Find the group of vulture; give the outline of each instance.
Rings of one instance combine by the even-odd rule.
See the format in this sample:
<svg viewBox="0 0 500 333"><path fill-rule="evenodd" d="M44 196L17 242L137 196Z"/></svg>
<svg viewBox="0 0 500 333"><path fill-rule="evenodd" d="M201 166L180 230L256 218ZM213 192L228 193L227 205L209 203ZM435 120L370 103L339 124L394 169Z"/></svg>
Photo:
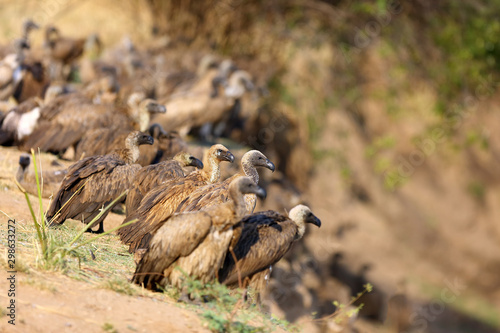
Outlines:
<svg viewBox="0 0 500 333"><path fill-rule="evenodd" d="M241 171L223 180L220 163L235 163L235 155L223 144L210 144L208 149L185 142L187 135L197 136L206 143L224 136L229 137L249 115L243 106L255 86L248 72L237 68L231 60L218 61L215 56L202 56L194 72L164 71L168 58L157 51L139 52L129 39L105 56L91 58L88 54L102 45L96 35L82 40L63 37L55 26L46 27L44 45L38 49L31 47L30 33L41 28L30 19L23 24L21 38L0 50L3 59L0 63L0 144L16 146L23 151L37 150L75 161L71 166L42 172L44 187L42 195L52 199L46 213L46 220L51 227L60 225L70 218L88 224L87 232L104 233L104 220L112 207L122 203L125 207L124 225L117 232L122 242L130 247L137 265L131 281L149 289L160 290L169 285L182 288L187 276L206 283L215 280L230 286L251 287L261 291L269 278L271 266L282 258L294 242L303 236L308 223L320 226L321 222L306 205L297 205L284 214L273 211L254 212L258 197L265 198L266 192L259 184L258 168L266 168L274 172L276 166L259 150L249 150L241 156ZM16 179L30 193L35 185L33 172L29 171L30 157L22 155ZM121 202L117 200L124 192L127 196ZM160 71L167 74L160 77L154 74ZM79 83L68 83L77 76Z"/></svg>

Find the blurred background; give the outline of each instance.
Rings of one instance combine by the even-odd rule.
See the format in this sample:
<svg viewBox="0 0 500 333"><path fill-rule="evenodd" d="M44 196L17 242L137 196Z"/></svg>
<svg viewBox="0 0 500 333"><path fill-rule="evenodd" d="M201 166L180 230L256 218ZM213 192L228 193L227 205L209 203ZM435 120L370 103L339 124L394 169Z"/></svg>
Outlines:
<svg viewBox="0 0 500 333"><path fill-rule="evenodd" d="M319 230L311 228L304 239L274 268L264 308L310 332L500 332L500 119L498 81L500 70L500 1L406 1L294 0L257 1L231 0L189 1L132 0L119 2L107 0L81 0L0 1L0 43L5 46L20 36L23 19L31 18L43 27L31 34L31 51L43 48L45 26L55 24L64 36L78 38L98 34L102 49L85 53L79 63L113 59L115 64L128 61L132 52L145 64L141 69L149 95L161 101L172 92L171 78L183 71L195 72L200 60L207 55L230 60L251 74L254 88L240 103L244 121L236 130L221 136L228 140L263 151L277 166L278 172L263 177L269 198L256 209L289 209L299 202L307 203L324 224ZM351 297L362 291L368 281L374 289L349 306ZM74 78L77 83L85 79L80 70ZM338 310L336 319L323 318ZM363 303L358 315L350 311Z"/></svg>

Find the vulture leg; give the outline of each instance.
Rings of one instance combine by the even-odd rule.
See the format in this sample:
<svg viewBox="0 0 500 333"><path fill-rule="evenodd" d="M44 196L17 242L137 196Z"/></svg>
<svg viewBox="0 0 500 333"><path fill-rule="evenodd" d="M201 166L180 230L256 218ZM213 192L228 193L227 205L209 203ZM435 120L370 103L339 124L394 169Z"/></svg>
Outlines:
<svg viewBox="0 0 500 333"><path fill-rule="evenodd" d="M99 228L95 231L91 229L90 228L85 231L87 232L95 234L102 234L104 232L103 221L100 221L99 224Z"/></svg>

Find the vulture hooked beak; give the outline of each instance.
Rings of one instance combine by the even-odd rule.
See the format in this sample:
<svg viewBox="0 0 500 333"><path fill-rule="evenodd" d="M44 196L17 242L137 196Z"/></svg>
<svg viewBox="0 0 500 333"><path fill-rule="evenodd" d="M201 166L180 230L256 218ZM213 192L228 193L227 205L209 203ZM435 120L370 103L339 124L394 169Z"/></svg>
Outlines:
<svg viewBox="0 0 500 333"><path fill-rule="evenodd" d="M203 165L202 161L192 156L190 158L190 162L189 166L193 166L197 168L198 169L203 169L204 165Z"/></svg>
<svg viewBox="0 0 500 333"><path fill-rule="evenodd" d="M275 167L274 163L272 163L268 158L266 161L266 167L273 172L275 171Z"/></svg>
<svg viewBox="0 0 500 333"><path fill-rule="evenodd" d="M231 163L233 163L235 158L234 159L234 155L229 151L218 150L220 151L217 152L217 158L221 161L228 161Z"/></svg>
<svg viewBox="0 0 500 333"><path fill-rule="evenodd" d="M256 191L254 192L259 198L264 199L268 196L267 195L266 191L262 188L258 186L256 186Z"/></svg>
<svg viewBox="0 0 500 333"><path fill-rule="evenodd" d="M28 156L22 155L24 156L20 156L19 161L19 165L24 169L29 166L30 162L30 157Z"/></svg>
<svg viewBox="0 0 500 333"><path fill-rule="evenodd" d="M166 108L165 106L155 102L151 102L147 104L147 108L148 112L153 113L164 113L166 112Z"/></svg>
<svg viewBox="0 0 500 333"><path fill-rule="evenodd" d="M26 28L28 29L32 29L37 30L41 27L39 25L34 22L30 20L26 22Z"/></svg>
<svg viewBox="0 0 500 333"><path fill-rule="evenodd" d="M321 227L321 220L315 216L315 215L311 213L311 215L307 217L306 223L307 222L316 225L317 227Z"/></svg>
<svg viewBox="0 0 500 333"><path fill-rule="evenodd" d="M144 134L139 138L138 143L140 145L148 144L149 145L153 145L154 141L154 138L151 136Z"/></svg>

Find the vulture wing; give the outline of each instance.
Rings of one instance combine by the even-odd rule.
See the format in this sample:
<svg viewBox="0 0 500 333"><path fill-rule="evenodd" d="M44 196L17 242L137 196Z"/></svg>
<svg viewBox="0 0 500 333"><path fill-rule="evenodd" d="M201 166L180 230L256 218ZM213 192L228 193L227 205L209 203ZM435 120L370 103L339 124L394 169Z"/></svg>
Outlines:
<svg viewBox="0 0 500 333"><path fill-rule="evenodd" d="M156 188L160 185L167 182L169 180L184 177L184 172L180 164L174 160L169 160L160 163L143 167L136 175L132 184L132 188L127 197L126 204L127 214L133 212L138 208L143 197L152 189Z"/></svg>
<svg viewBox="0 0 500 333"><path fill-rule="evenodd" d="M68 173L64 179L58 192L47 213L48 218L53 216L61 209L60 217L55 220L55 224L68 218L75 218L84 220L88 222L93 218L98 215L100 209L104 207L114 200L124 191L129 187L135 173L139 170L140 166L136 165L127 165L122 161L109 156L94 156L83 159L68 168ZM76 192L78 192L71 200L71 202L64 206ZM106 213L101 220L107 215Z"/></svg>
<svg viewBox="0 0 500 333"><path fill-rule="evenodd" d="M238 261L241 277L243 279L267 268L281 259L289 249L294 239L297 229L296 225L286 217L274 211L266 211L250 215L242 219L243 224L240 238L234 248L234 253ZM238 282L238 272L232 254L227 253L223 266L219 272L219 282L227 284L233 284Z"/></svg>
<svg viewBox="0 0 500 333"><path fill-rule="evenodd" d="M137 248L146 248L152 236L173 213L181 202L198 187L205 184L202 178L198 179L199 173L195 171L184 178L180 179L172 179L166 182L161 186L149 191L142 200L137 210L126 218L124 223L137 218L137 222L120 229L118 232L122 241L130 246L129 250L132 254Z"/></svg>
<svg viewBox="0 0 500 333"><path fill-rule="evenodd" d="M133 276L132 281L138 284L151 288L155 288L155 283L160 281L163 277L164 271L175 262L178 258L187 256L196 249L209 233L212 223L211 216L204 212L195 212L183 214L175 215L169 219L169 223L164 223L152 239L149 248L142 259L139 263Z"/></svg>

